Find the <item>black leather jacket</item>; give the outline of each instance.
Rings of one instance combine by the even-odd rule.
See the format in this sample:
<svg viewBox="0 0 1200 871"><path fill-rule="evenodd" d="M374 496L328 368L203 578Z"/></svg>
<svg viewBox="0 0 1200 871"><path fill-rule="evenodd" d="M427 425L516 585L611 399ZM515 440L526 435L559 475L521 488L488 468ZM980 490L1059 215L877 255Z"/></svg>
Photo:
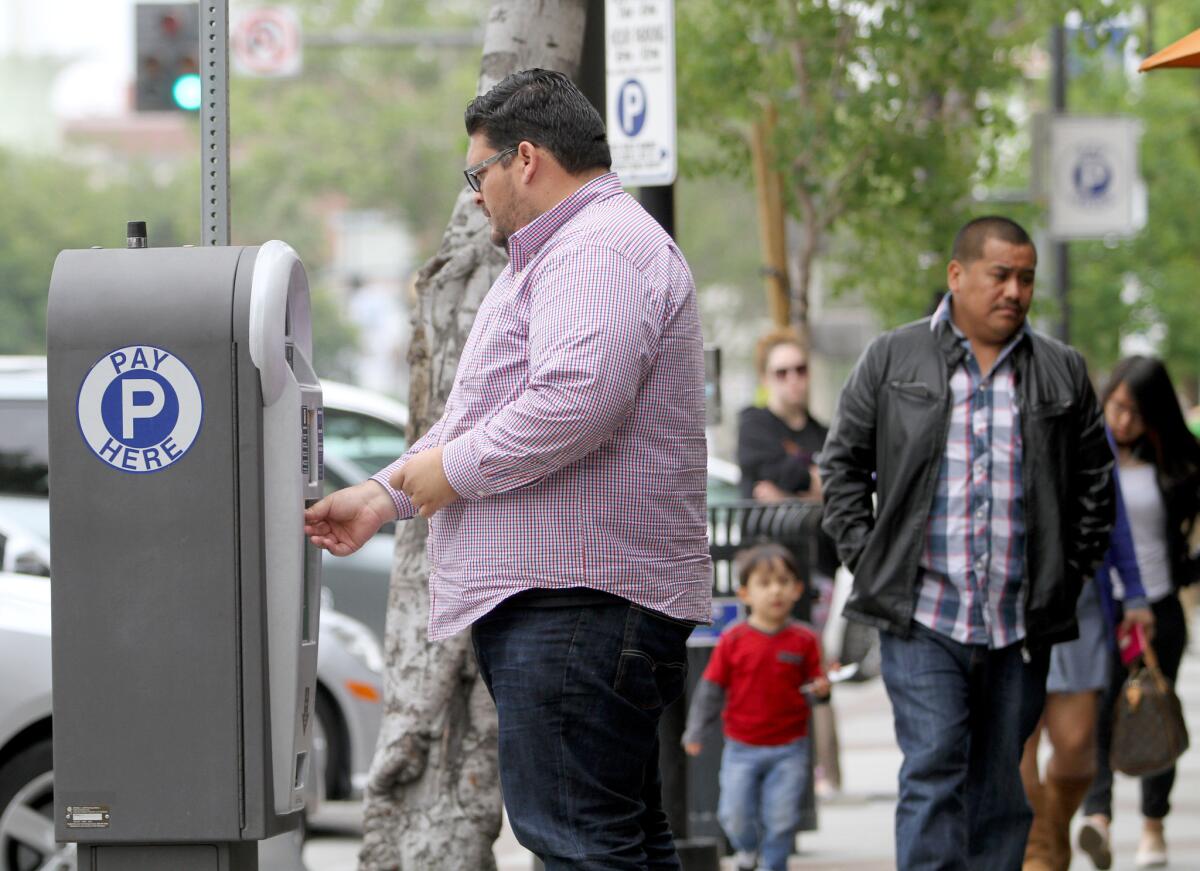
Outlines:
<svg viewBox="0 0 1200 871"><path fill-rule="evenodd" d="M928 318L879 336L864 352L843 391L819 462L825 503L823 527L836 541L841 561L855 573L853 591L845 608L845 616L906 637L915 608L918 565L950 422L950 375L967 354L948 323L931 330ZM1013 350L1022 441L1022 472L1026 534L1026 643L1039 646L1077 637L1075 610L1082 583L1091 576L1107 548L1114 517L1113 460L1098 404L1080 353L1059 342L1031 331Z"/></svg>

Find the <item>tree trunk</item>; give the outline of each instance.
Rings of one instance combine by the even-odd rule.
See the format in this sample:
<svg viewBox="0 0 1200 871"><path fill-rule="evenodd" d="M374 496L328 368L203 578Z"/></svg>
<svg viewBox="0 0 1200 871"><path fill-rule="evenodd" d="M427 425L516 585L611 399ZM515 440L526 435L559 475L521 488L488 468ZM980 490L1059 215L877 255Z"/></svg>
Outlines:
<svg viewBox="0 0 1200 871"><path fill-rule="evenodd" d="M467 632L437 644L427 639L428 601L427 522L416 518L398 525L386 624L383 722L367 788L360 871L488 871L495 868L492 850L501 822L495 709L476 668ZM419 272L410 351L410 440L424 432L440 417L452 384L461 351L483 297L506 263L506 253L490 243L488 225L465 187L456 203L439 252ZM509 73L534 66L562 71L577 80L584 36L587 0L493 0L486 26L478 91L484 93Z"/></svg>

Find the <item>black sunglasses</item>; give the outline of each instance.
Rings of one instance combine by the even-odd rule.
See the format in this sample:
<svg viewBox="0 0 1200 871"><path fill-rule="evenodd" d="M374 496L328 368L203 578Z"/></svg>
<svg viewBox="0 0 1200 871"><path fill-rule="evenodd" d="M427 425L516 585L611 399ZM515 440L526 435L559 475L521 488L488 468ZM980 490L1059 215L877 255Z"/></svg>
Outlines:
<svg viewBox="0 0 1200 871"><path fill-rule="evenodd" d="M798 364L793 366L778 368L771 370L773 377L779 380L783 380L789 373L793 373L798 376L803 376L807 374L808 368L806 364Z"/></svg>

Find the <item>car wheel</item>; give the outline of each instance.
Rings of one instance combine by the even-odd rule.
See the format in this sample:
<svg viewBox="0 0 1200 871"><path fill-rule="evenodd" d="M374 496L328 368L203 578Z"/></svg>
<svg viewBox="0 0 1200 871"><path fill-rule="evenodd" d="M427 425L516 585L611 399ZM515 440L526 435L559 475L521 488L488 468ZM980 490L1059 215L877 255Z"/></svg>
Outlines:
<svg viewBox="0 0 1200 871"><path fill-rule="evenodd" d="M346 750L342 736L340 715L333 700L324 692L318 692L315 708L314 748L320 743L321 752L315 754L316 769L314 773L318 779L322 797L336 800L348 798L349 793L349 769Z"/></svg>
<svg viewBox="0 0 1200 871"><path fill-rule="evenodd" d="M53 796L52 745L50 740L43 740L22 751L0 767L0 871L74 871L76 864L76 845L55 843Z"/></svg>

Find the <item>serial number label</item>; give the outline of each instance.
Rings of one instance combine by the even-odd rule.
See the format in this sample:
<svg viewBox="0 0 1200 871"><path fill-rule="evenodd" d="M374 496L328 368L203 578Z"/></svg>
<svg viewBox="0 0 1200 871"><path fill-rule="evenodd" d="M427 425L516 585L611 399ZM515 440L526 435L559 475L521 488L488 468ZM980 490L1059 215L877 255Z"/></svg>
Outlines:
<svg viewBox="0 0 1200 871"><path fill-rule="evenodd" d="M83 806L77 805L75 806L67 806L65 810L65 820L67 828L108 828L110 824L110 807L106 805L89 805Z"/></svg>

